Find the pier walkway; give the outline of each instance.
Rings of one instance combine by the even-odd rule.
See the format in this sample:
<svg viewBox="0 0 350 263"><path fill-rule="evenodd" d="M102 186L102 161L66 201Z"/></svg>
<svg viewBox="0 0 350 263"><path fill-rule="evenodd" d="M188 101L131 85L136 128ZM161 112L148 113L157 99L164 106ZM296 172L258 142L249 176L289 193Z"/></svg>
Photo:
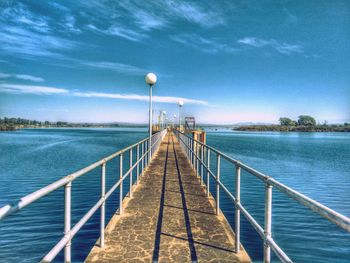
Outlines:
<svg viewBox="0 0 350 263"><path fill-rule="evenodd" d="M170 131L162 142L156 155L140 179L140 183L134 188L132 198L125 198L123 205L124 209L122 215L116 214L107 225L105 233L105 244L103 248L96 243L85 262L228 262L252 262L242 246L238 254L234 253L235 243L234 233L223 214L216 216L214 201L207 197L206 193L179 144L176 138Z"/></svg>

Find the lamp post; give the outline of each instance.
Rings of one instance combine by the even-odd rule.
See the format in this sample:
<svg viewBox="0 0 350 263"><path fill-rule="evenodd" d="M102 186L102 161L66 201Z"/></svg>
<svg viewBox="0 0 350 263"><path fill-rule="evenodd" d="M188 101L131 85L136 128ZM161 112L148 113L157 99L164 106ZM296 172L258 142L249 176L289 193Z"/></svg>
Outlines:
<svg viewBox="0 0 350 263"><path fill-rule="evenodd" d="M148 144L149 152L149 160L151 160L151 156L152 144L151 140L152 136L152 86L156 83L157 79L156 75L153 73L149 73L145 76L145 80L147 84L148 84L150 88L149 93L149 146Z"/></svg>
<svg viewBox="0 0 350 263"><path fill-rule="evenodd" d="M183 107L184 103L181 99L178 103L179 109L179 130L181 133L181 108Z"/></svg>
<svg viewBox="0 0 350 263"><path fill-rule="evenodd" d="M173 129L175 129L176 125L176 117L177 117L175 113L173 116Z"/></svg>

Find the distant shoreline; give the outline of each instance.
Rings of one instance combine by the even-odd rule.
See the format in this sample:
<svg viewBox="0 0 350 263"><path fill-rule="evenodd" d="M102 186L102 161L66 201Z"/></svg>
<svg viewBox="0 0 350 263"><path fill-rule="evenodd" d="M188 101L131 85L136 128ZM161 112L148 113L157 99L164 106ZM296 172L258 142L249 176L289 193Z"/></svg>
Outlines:
<svg viewBox="0 0 350 263"><path fill-rule="evenodd" d="M102 125L104 124L96 125L90 125L85 124L81 125L68 125L56 126L52 125L48 126L43 125L43 126L33 125L29 125L9 126L0 126L0 132L3 131L3 132L10 131L15 131L25 129L43 129L62 128L145 128L148 126L144 125Z"/></svg>
<svg viewBox="0 0 350 263"><path fill-rule="evenodd" d="M292 126L272 125L250 125L246 126L241 126L233 128L232 129L232 130L237 131L259 131L261 132L266 131L287 132L350 132L350 125L327 125L305 126Z"/></svg>

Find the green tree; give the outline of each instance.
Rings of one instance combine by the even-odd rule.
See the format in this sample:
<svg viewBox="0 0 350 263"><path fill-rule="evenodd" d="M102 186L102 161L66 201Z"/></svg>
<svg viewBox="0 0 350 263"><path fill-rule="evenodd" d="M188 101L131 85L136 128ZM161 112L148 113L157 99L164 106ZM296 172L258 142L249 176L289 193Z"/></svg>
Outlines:
<svg viewBox="0 0 350 263"><path fill-rule="evenodd" d="M295 126L296 124L297 123L289 118L285 117L281 117L279 120L281 126Z"/></svg>
<svg viewBox="0 0 350 263"><path fill-rule="evenodd" d="M316 122L314 118L308 115L300 115L298 120L298 125L305 126L315 126L316 124Z"/></svg>

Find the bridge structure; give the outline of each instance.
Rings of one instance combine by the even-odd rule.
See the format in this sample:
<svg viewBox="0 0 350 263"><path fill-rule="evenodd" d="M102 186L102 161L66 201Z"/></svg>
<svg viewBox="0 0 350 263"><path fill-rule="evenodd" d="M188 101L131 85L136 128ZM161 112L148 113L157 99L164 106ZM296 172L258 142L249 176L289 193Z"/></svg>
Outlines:
<svg viewBox="0 0 350 263"><path fill-rule="evenodd" d="M64 233L55 246L42 258L41 262L51 262L63 249L65 262L71 262L72 243L76 234L96 212L100 211L99 238L86 258L85 262L252 262L241 242L241 217L245 217L264 242L263 251L265 263L271 262L272 253L282 262L293 262L275 241L272 234L272 187L301 205L306 207L350 233L350 219L248 166L210 146L178 131L163 130L146 139L119 151L26 196L14 203L0 208L0 221L56 190L64 187ZM95 169L100 169L100 198L83 217L72 226L72 188L76 179ZM240 202L242 169L262 181L265 194L265 221L262 227ZM119 177L110 188L106 190L106 164L113 159L119 159ZM232 201L232 210L234 210L234 228L231 227L220 208L220 194L226 194ZM233 193L220 179L222 160L228 161L232 166L232 181L236 187ZM106 202L117 189L119 190L119 205L106 227L105 208ZM128 155L129 163L127 170L123 169L123 159ZM124 183L129 184L129 193L125 196ZM209 180L214 180L215 184L212 188Z"/></svg>

